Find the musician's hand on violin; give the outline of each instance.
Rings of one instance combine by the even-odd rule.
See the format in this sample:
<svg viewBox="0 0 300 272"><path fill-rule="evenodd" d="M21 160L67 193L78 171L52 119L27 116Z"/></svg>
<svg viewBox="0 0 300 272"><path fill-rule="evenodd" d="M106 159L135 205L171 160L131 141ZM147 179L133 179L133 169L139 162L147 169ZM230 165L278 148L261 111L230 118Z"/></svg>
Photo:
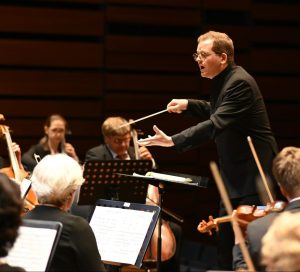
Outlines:
<svg viewBox="0 0 300 272"><path fill-rule="evenodd" d="M15 153L20 167L23 168L23 166L21 162L21 149L19 145L17 143L13 142L12 145L12 151Z"/></svg>
<svg viewBox="0 0 300 272"><path fill-rule="evenodd" d="M183 113L181 112L187 109L188 101L187 99L172 99L171 102L168 103L167 108L168 112L171 113Z"/></svg>
<svg viewBox="0 0 300 272"><path fill-rule="evenodd" d="M171 137L167 135L162 131L155 125L152 127L156 134L154 136L150 136L147 138L138 140L138 144L141 146L160 146L169 147L174 146L174 143Z"/></svg>
<svg viewBox="0 0 300 272"><path fill-rule="evenodd" d="M152 155L148 149L146 148L148 147L142 146L140 147L139 148L140 158L144 160L151 160L153 159Z"/></svg>
<svg viewBox="0 0 300 272"><path fill-rule="evenodd" d="M67 143L65 143L64 147L65 153L74 159L75 159L78 163L79 159L76 153L75 148L71 145L73 144Z"/></svg>

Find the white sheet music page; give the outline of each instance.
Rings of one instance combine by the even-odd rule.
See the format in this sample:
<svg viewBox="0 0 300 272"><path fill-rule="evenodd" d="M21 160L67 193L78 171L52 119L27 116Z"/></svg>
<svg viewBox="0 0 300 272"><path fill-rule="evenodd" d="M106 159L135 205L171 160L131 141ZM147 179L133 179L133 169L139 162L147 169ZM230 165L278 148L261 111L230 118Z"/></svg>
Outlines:
<svg viewBox="0 0 300 272"><path fill-rule="evenodd" d="M57 230L53 229L28 227L24 226L20 226L19 231L19 235L13 247L6 258L6 260L10 265L22 267L27 271L45 271L52 248L56 234Z"/></svg>
<svg viewBox="0 0 300 272"><path fill-rule="evenodd" d="M134 265L136 261L151 222L153 216L153 212L149 212L129 209L125 209L109 207L97 206L91 219L90 224L95 234L99 251L103 261L107 261Z"/></svg>

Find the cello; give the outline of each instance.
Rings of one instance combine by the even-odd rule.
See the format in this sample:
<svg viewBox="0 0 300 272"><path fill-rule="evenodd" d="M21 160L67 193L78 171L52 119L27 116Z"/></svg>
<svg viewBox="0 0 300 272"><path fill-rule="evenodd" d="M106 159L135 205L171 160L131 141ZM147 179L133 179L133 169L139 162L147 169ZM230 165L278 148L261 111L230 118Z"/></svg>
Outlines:
<svg viewBox="0 0 300 272"><path fill-rule="evenodd" d="M25 171L19 160L17 159L16 154L13 150L12 145L13 147L13 144L9 130L9 127L1 124L0 127L0 136L4 136L6 141L10 160L11 166L0 169L0 172L6 174L9 178L13 180L14 180L20 187L22 182L25 178L29 177L29 173ZM38 203L37 198L35 194L32 189L30 189L27 194L25 199L24 206L24 214L28 211L33 209ZM0 121L5 121L4 117L1 113L0 116Z"/></svg>
<svg viewBox="0 0 300 272"><path fill-rule="evenodd" d="M176 241L175 236L168 222L164 220L162 220L161 230L160 234L161 238L161 261L166 261L170 259L174 256L176 249ZM158 240L159 236L158 223L156 226L144 258L144 261L158 261ZM153 205L157 205L159 196L158 188L154 186L149 184L148 189L147 196L148 204ZM138 133L135 129L131 129L131 133L135 154L136 159L139 160L140 158L139 148L138 141Z"/></svg>

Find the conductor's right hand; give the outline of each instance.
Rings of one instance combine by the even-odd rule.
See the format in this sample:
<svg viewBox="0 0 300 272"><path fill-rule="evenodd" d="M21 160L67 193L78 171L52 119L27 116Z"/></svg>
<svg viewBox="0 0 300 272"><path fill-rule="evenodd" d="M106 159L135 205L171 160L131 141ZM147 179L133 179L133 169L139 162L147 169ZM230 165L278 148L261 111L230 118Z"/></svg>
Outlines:
<svg viewBox="0 0 300 272"><path fill-rule="evenodd" d="M168 112L171 113L180 113L185 110L187 109L188 104L188 100L186 99L172 99L171 102L168 103L167 108Z"/></svg>
<svg viewBox="0 0 300 272"><path fill-rule="evenodd" d="M174 146L174 143L171 137L167 135L155 125L152 127L156 134L154 136L150 136L147 138L138 140L138 144L141 146L158 146L169 147Z"/></svg>

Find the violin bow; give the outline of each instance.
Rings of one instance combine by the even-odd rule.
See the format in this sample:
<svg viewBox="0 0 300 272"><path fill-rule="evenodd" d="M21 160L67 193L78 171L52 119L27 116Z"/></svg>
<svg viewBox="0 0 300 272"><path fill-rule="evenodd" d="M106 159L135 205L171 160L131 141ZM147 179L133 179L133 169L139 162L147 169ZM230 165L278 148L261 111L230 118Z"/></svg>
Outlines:
<svg viewBox="0 0 300 272"><path fill-rule="evenodd" d="M228 214L228 215L232 215L233 211L233 209L226 190L224 184L217 166L215 162L211 162L210 165L211 171L216 182L219 192L224 203L224 205ZM242 232L235 216L231 216L231 222L234 229L236 230L238 238L240 242L240 246L243 256L248 268L248 270L253 271L255 271L255 269L248 249L246 245L245 240L242 234Z"/></svg>
<svg viewBox="0 0 300 272"><path fill-rule="evenodd" d="M251 138L249 135L247 138L252 154L254 158L260 174L265 188L267 192L270 202L273 203L274 201L274 199L272 195L265 175L260 162L257 155L256 151Z"/></svg>

